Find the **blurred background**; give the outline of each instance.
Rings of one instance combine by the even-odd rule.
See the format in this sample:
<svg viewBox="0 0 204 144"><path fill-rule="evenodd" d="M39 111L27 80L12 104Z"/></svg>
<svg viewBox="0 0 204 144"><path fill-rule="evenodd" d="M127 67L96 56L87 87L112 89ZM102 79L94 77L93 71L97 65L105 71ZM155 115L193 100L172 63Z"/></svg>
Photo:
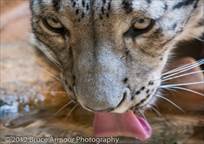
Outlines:
<svg viewBox="0 0 204 144"><path fill-rule="evenodd" d="M45 136L49 135L60 136L74 136L79 135L88 136L92 135L92 126L93 115L85 111L79 107L74 108L75 104L70 103L67 107L64 107L70 100L58 79L59 73L51 63L49 63L42 53L35 48L32 44L30 35L31 33L29 4L29 0L0 0L0 143L5 141L6 135L17 135L21 136L29 134L36 136ZM145 111L145 116L153 126L154 131L153 136L147 143L152 144L203 144L204 142L204 95L204 84L190 85L183 88L193 91L180 90L164 91L166 97L183 109L183 112L170 103L162 100L159 101L153 111L152 109ZM198 39L188 41L184 41L178 44L174 57L169 63L167 69L172 69L185 64L194 63L204 57L204 42ZM185 76L169 81L169 83L187 83L199 81L204 81L204 74L202 72ZM141 143L132 139L121 138L121 143ZM190 73L202 70L203 65L193 68L185 73Z"/></svg>

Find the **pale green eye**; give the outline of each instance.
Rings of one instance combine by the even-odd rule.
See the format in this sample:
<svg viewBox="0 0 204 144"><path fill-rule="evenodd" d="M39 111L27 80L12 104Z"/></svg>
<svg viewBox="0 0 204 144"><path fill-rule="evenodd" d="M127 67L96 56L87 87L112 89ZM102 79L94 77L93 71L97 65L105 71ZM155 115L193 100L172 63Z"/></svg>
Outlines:
<svg viewBox="0 0 204 144"><path fill-rule="evenodd" d="M133 20L133 28L136 29L143 30L147 28L151 25L152 21L152 19L146 18L137 18Z"/></svg>
<svg viewBox="0 0 204 144"><path fill-rule="evenodd" d="M58 29L64 27L62 25L57 19L53 18L47 18L47 23L53 28Z"/></svg>
<svg viewBox="0 0 204 144"><path fill-rule="evenodd" d="M60 21L55 17L45 17L42 21L44 26L50 31L51 31L55 33L62 33L64 30L64 28Z"/></svg>

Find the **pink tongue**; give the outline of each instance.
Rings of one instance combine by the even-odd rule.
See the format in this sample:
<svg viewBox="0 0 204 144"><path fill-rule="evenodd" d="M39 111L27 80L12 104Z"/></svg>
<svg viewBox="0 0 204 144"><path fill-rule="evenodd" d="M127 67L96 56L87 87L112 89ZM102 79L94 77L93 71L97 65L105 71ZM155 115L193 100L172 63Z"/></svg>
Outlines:
<svg viewBox="0 0 204 144"><path fill-rule="evenodd" d="M142 118L138 116L137 116L131 111L126 113L121 114L109 113L101 112L103 113L95 113L94 126L94 135L97 137L102 137L119 136L123 136L136 138L140 140L144 140L149 139L152 133L152 130L148 122Z"/></svg>

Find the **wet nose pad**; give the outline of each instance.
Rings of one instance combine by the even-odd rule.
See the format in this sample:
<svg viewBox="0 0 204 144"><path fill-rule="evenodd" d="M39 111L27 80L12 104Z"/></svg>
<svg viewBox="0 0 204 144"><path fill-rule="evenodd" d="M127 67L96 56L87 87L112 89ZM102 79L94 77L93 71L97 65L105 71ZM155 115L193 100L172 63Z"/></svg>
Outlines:
<svg viewBox="0 0 204 144"><path fill-rule="evenodd" d="M100 110L95 110L87 106L82 106L87 110L93 112L109 112L114 111L114 108L110 108L112 107L106 109Z"/></svg>
<svg viewBox="0 0 204 144"><path fill-rule="evenodd" d="M95 109L85 105L82 105L83 108L89 111L94 112L116 112L116 113L121 111L122 110L118 110L116 109L120 108L123 103L127 100L128 94L127 90L125 91L124 91L121 101L114 107L110 107L105 109L97 110L95 110Z"/></svg>

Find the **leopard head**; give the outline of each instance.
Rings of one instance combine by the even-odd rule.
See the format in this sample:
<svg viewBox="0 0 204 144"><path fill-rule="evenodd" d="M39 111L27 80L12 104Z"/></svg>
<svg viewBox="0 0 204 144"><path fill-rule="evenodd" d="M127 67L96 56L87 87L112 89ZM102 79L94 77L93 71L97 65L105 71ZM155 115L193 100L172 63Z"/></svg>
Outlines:
<svg viewBox="0 0 204 144"><path fill-rule="evenodd" d="M161 83L161 77L163 69L166 64L172 48L176 40L187 31L190 26L189 22L196 10L200 5L198 0L180 0L176 1L166 0L31 0L32 18L32 23L33 31L36 42L41 50L55 63L59 66L62 74L62 80L65 88L68 92L72 92L72 97L78 101L82 107L88 110L97 112L102 111L106 111L120 113L124 112L133 107L142 108L147 106L156 100L155 94L158 90Z"/></svg>

